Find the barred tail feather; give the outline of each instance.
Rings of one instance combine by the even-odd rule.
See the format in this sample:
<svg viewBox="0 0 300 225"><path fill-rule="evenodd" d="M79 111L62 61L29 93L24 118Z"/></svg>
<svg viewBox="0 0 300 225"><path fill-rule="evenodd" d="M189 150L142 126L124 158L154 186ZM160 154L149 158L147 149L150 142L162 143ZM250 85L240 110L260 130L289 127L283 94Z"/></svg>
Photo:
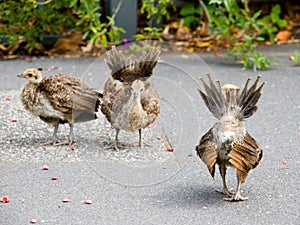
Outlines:
<svg viewBox="0 0 300 225"><path fill-rule="evenodd" d="M118 51L114 45L111 50L107 52L107 58L105 61L109 68L111 69L113 78L122 82L132 82L137 79L148 79L152 74L154 69L157 64L160 51L152 48L148 51L143 53L140 59L138 62L131 57L126 57L122 51Z"/></svg>
<svg viewBox="0 0 300 225"><path fill-rule="evenodd" d="M252 86L251 86L248 91L248 85L251 79L252 78L248 78L248 80L247 80L244 88L241 95L239 97L237 101L237 103L240 108L239 116L242 120L244 118L248 118L251 116L256 112L258 108L256 105L262 94L262 89L266 83L267 82L263 82L257 89L258 82L260 81L261 77L262 76L258 76L256 80Z"/></svg>
<svg viewBox="0 0 300 225"><path fill-rule="evenodd" d="M205 82L203 78L199 78L202 83L204 87L206 94L200 89L198 87L198 91L204 101L206 105L210 111L215 117L219 119L222 117L226 110L225 105L225 99L222 93L221 86L219 81L216 81L216 86L213 82L209 73L207 76L209 85Z"/></svg>

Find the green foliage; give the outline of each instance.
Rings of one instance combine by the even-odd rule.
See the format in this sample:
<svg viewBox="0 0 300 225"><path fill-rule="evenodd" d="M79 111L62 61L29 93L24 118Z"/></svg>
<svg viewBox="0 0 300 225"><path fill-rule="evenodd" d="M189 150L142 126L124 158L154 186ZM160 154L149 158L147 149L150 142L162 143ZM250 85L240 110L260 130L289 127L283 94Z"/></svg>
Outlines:
<svg viewBox="0 0 300 225"><path fill-rule="evenodd" d="M202 16L202 9L200 6L196 6L194 3L190 2L183 6L180 11L180 16L183 18L184 22L183 26L190 28L195 27L198 25L199 25L201 14Z"/></svg>
<svg viewBox="0 0 300 225"><path fill-rule="evenodd" d="M256 52L255 49L258 43L268 40L274 41L275 32L278 30L276 26L280 28L286 25L286 21L279 18L281 10L279 5L273 6L270 14L260 19L261 11L257 11L252 16L248 8L248 0L241 0L244 4L244 8L241 8L235 0L210 0L210 4L209 9L212 22L209 25L215 38L221 43L225 44L231 49L228 51L227 58L233 56L236 62L242 62L244 70L252 66L253 70L266 70L270 65L275 63L262 54Z"/></svg>
<svg viewBox="0 0 300 225"><path fill-rule="evenodd" d="M0 36L4 36L8 38L9 47L18 45L21 42L25 42L27 50L30 54L34 49L40 49L41 45L39 44L42 40L44 34L50 34L52 35L63 34L68 31L73 30L79 31L83 33L83 38L89 38L91 42L96 43L96 45L100 39L103 44L107 44L108 41L117 41L120 39L119 32L125 32L122 28L116 27L112 19L108 17L108 22L104 23L100 21L101 12L100 7L99 0L53 0L43 5L39 6L37 0L14 0L10 1L1 1L0 6Z"/></svg>
<svg viewBox="0 0 300 225"><path fill-rule="evenodd" d="M259 21L262 26L262 27L260 30L260 35L268 36L269 40L273 43L275 39L275 34L279 29L287 26L287 21L283 19L280 18L281 9L280 5L277 4L272 7L270 14L265 16L261 19Z"/></svg>
<svg viewBox="0 0 300 225"><path fill-rule="evenodd" d="M173 0L142 0L141 14L142 12L142 14L146 13L147 19L157 18L156 19L158 23L162 21L163 17L165 17L168 19L170 19L170 12L168 9L168 7L172 7L175 11L176 7L173 2Z"/></svg>
<svg viewBox="0 0 300 225"><path fill-rule="evenodd" d="M144 28L144 33L142 34L138 34L133 37L138 41L145 40L145 39L149 39L151 40L156 39L160 41L164 41L163 40L161 36L161 32L162 30L161 28L151 27L148 27Z"/></svg>

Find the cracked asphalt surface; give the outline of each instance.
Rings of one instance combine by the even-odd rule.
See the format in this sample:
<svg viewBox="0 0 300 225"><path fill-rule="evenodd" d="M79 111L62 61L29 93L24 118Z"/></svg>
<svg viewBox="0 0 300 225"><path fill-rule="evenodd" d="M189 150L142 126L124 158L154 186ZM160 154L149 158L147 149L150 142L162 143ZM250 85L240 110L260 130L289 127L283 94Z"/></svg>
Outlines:
<svg viewBox="0 0 300 225"><path fill-rule="evenodd" d="M23 110L19 97L19 91L26 81L15 77L27 68L40 67L46 69L45 76L57 73L67 73L82 78L97 90L101 90L110 73L102 58L58 59L38 58L31 62L23 60L0 61L0 196L9 196L10 203L0 203L0 224L6 225L21 224L30 224L30 219L35 218L38 224L193 224L299 224L300 162L299 152L300 136L300 66L294 66L288 59L300 45L287 45L262 47L258 49L279 63L266 71L254 72L250 70L242 71L240 66L230 61L223 61L223 51L220 57L214 57L212 52L198 55L185 52L163 54L151 80L156 85L161 98L162 112L158 120L150 127L143 130L144 141L151 145L142 150L137 149L138 133L120 132L120 140L128 145L128 149L118 152L104 148L106 144L114 138L114 132L100 112L98 120L75 125L76 149L67 146L57 147L39 147L38 143L51 137L53 129ZM262 80L267 82L263 95L259 102L259 109L254 116L246 121L246 127L249 133L259 141L265 154L259 166L251 172L242 187L243 195L249 197L248 201L234 203L223 201L223 196L213 190L221 188L221 176L217 173L214 181L210 176L205 165L196 155L194 148L203 134L216 122L203 103L195 89L199 84L197 78L211 72L215 79L220 79L222 84L233 83L242 86L249 76L254 77L261 73ZM234 169L229 169L227 178L230 189L236 187L236 179ZM174 153L166 151L165 134L167 134L174 148ZM61 125L59 136L64 138L68 132L68 126ZM69 198L71 202L63 203L62 198ZM82 203L87 199L92 201L91 205ZM42 170L42 165L47 165L50 170ZM55 175L58 179L52 180Z"/></svg>

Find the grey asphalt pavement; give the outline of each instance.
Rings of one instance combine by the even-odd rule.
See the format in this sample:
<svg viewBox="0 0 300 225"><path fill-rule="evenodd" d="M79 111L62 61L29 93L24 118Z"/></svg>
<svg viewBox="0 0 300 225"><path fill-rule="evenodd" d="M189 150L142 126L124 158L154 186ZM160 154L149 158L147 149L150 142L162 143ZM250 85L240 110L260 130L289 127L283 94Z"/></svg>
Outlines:
<svg viewBox="0 0 300 225"><path fill-rule="evenodd" d="M224 51L219 58L212 53L194 54L188 52L164 53L151 79L159 91L162 109L160 117L153 125L143 131L144 141L151 145L140 151L136 146L139 134L120 132L121 141L128 144L128 148L118 152L104 147L114 138L114 132L100 112L98 120L75 125L76 142L73 147L40 147L37 143L51 137L53 129L23 110L19 97L19 91L25 81L15 76L28 68L42 67L46 76L57 73L67 73L82 78L97 90L102 90L105 81L110 74L102 58L61 59L38 58L30 62L23 60L14 60L0 61L0 196L9 196L10 203L0 203L0 225L30 224L30 219L36 219L37 224L63 225L74 224L238 224L299 224L300 162L300 67L295 65L287 58L296 50L300 51L300 44L260 47L259 51L263 52L279 63L266 71L241 70L241 66L234 64L231 60L223 61ZM221 178L218 173L213 181L204 163L196 156L194 149L200 138L215 122L196 91L198 77L203 76L208 72L223 83L232 83L242 86L249 76L254 77L261 73L262 80L267 82L256 114L245 122L248 132L259 141L265 154L259 166L251 172L242 187L243 195L249 197L247 201L231 203L223 200L223 196L214 190L221 188ZM234 169L230 169L227 176L230 188L236 188L236 179ZM174 148L174 153L166 151L165 134L167 134ZM61 126L59 136L67 136L68 126ZM93 204L84 204L83 200L91 200ZM47 165L50 170L42 170L42 165ZM63 198L68 198L70 202L62 203Z"/></svg>

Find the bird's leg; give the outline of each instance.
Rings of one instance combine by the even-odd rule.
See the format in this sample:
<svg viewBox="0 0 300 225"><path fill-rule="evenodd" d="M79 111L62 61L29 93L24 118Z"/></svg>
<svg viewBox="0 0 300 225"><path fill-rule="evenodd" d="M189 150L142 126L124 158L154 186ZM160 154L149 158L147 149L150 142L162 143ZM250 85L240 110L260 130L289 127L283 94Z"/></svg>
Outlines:
<svg viewBox="0 0 300 225"><path fill-rule="evenodd" d="M139 129L139 145L140 149L143 149L145 147L143 146L152 147L152 145L144 142L142 140L142 129Z"/></svg>
<svg viewBox="0 0 300 225"><path fill-rule="evenodd" d="M74 132L73 131L74 125L75 124L71 123L68 125L70 126L69 139L69 143L72 144L74 140Z"/></svg>
<svg viewBox="0 0 300 225"><path fill-rule="evenodd" d="M114 147L118 152L119 150L118 143L119 145L118 140L118 136L120 129L119 128L115 128L116 132L115 139L115 145Z"/></svg>
<svg viewBox="0 0 300 225"><path fill-rule="evenodd" d="M74 134L73 132L74 124L72 123L69 124L70 127L69 136L68 138L63 140L60 140L56 139L58 140L54 143L52 144L55 146L66 145L70 145L72 144L74 139Z"/></svg>
<svg viewBox="0 0 300 225"><path fill-rule="evenodd" d="M57 136L57 133L59 125L59 121L57 121L54 126L54 132L51 140L44 142L40 143L40 146L55 145L58 141L59 143L59 140Z"/></svg>
<svg viewBox="0 0 300 225"><path fill-rule="evenodd" d="M108 149L114 149L118 151L120 151L120 148L127 148L127 146L125 144L119 143L118 137L120 130L119 128L115 128L116 133L115 138L116 139L112 142L108 144L108 146L103 147L107 150Z"/></svg>
<svg viewBox="0 0 300 225"><path fill-rule="evenodd" d="M139 146L141 150L143 147L142 136L142 132L140 128L139 131Z"/></svg>
<svg viewBox="0 0 300 225"><path fill-rule="evenodd" d="M224 165L220 165L219 168L220 173L222 178L223 188L221 191L217 191L225 195L232 196L232 193L228 190L226 182L226 166Z"/></svg>
<svg viewBox="0 0 300 225"><path fill-rule="evenodd" d="M248 199L248 197L242 197L240 193L240 188L242 183L240 178L237 174L237 185L236 192L233 194L231 198L224 198L224 200L229 201L243 201Z"/></svg>

